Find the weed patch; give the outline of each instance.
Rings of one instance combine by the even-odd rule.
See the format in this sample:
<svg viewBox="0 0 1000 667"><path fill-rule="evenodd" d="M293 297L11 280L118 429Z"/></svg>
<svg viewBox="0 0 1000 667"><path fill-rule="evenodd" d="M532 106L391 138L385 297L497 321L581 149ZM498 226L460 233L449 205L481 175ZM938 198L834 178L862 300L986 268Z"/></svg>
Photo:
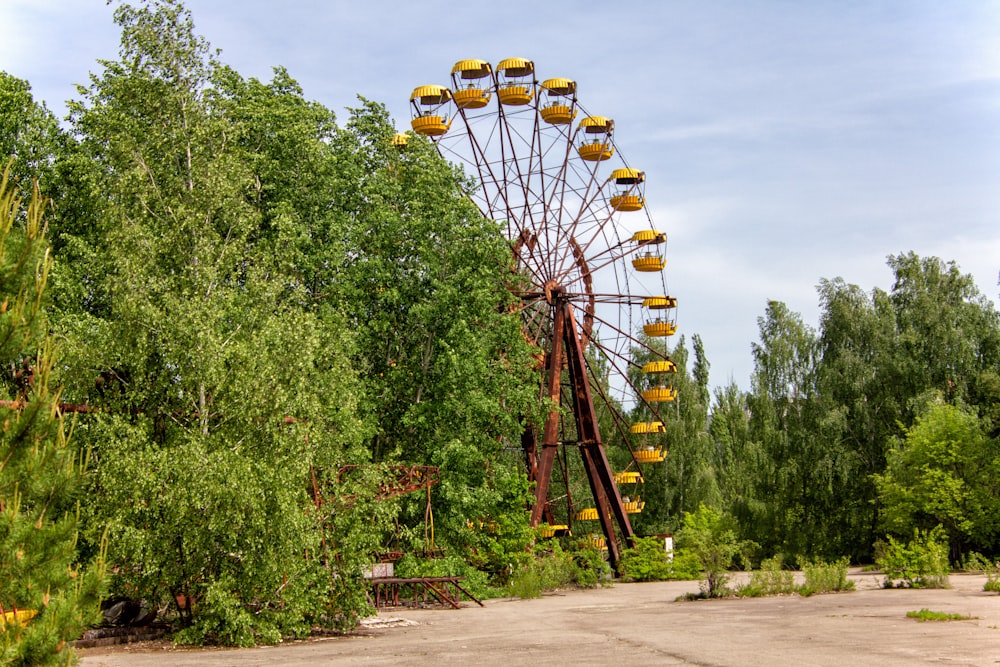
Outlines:
<svg viewBox="0 0 1000 667"><path fill-rule="evenodd" d="M935 612L925 608L918 611L913 611L907 612L907 617L916 619L921 622L934 621L952 621L975 620L979 617L968 616L955 613Z"/></svg>

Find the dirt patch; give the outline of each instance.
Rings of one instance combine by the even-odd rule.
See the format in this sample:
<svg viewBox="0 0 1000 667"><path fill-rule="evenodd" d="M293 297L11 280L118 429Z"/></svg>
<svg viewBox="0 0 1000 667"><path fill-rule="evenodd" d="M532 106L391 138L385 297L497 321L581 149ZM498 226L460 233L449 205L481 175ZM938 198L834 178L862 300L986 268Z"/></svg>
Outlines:
<svg viewBox="0 0 1000 667"><path fill-rule="evenodd" d="M801 597L796 595L749 599L678 601L678 597L698 590L698 582L619 584L607 589L557 592L534 600L500 599L486 601L486 608L389 610L365 622L359 634L310 640L253 649L177 649L167 644L83 650L81 665L92 667L183 665L503 665L698 665L703 666L900 665L1000 665L1000 596L982 591L985 576L952 575L950 590L889 590L881 588L881 576L853 571L856 592ZM906 617L907 612L925 609L974 617L967 621L922 623Z"/></svg>

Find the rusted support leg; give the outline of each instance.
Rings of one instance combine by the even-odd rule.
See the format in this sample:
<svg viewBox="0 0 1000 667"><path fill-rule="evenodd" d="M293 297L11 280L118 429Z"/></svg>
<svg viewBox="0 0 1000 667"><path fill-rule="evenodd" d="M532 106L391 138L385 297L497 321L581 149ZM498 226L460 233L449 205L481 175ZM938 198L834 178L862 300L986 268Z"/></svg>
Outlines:
<svg viewBox="0 0 1000 667"><path fill-rule="evenodd" d="M541 453L538 462L538 473L535 491L535 502L532 508L530 525L537 527L540 523L548 502L548 492L554 461L558 446L559 424L559 412L558 408L561 388L561 373L563 362L563 333L565 321L561 308L556 310L554 321L554 333L553 342L548 361L548 371L547 395L553 407L549 414L544 427Z"/></svg>

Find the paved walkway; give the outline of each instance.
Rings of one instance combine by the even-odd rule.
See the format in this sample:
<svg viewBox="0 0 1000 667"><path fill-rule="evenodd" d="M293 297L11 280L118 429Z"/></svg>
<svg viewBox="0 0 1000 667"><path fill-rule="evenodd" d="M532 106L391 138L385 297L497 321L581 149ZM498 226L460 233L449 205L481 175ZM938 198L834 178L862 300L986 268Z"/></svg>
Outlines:
<svg viewBox="0 0 1000 667"><path fill-rule="evenodd" d="M553 665L581 665L820 666L1000 665L1000 594L983 592L984 576L953 574L949 590L887 590L880 588L881 576L853 573L859 590L851 593L703 601L675 601L683 593L697 591L697 582L618 584L611 588L550 594L535 600L498 599L486 601L485 609L471 604L460 609L383 611L376 624L354 636L291 643L255 649L175 649L167 647L126 647L118 650L94 649L84 651L81 665L88 667L192 665L223 666L304 665ZM970 621L920 622L906 617L906 612L923 609L978 617Z"/></svg>

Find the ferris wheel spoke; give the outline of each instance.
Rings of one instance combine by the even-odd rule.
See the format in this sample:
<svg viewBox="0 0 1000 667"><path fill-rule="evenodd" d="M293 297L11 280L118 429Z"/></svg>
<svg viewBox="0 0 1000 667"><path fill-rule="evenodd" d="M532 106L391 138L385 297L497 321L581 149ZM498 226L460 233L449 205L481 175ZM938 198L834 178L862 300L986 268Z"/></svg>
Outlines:
<svg viewBox="0 0 1000 667"><path fill-rule="evenodd" d="M627 435L629 427L629 423L620 410L609 410L614 422L615 430L618 433L620 441L626 445L629 450L633 455L633 461L641 472L641 466L634 458L634 451ZM605 404L611 405L615 403L614 398L609 395L605 388L603 378L599 377L597 370L588 364L588 377L592 387L595 391L601 397ZM608 358L608 364L614 367L621 371L614 361L617 357L613 356ZM634 386L630 385L634 391L638 394L637 390Z"/></svg>
<svg viewBox="0 0 1000 667"><path fill-rule="evenodd" d="M642 399L640 388L627 379L629 366L637 367L637 366L610 347L598 340L593 343L595 348L609 368L618 376L625 379L625 386L622 391L632 392L630 396L622 395L620 399L609 397L604 387L607 379L598 375L598 371L592 367L588 367L592 383L599 388L605 399L614 404L620 404L626 399L638 401L648 408L654 419L661 420L658 408ZM617 411L611 410L617 415Z"/></svg>
<svg viewBox="0 0 1000 667"><path fill-rule="evenodd" d="M612 222L612 216L608 215L600 220L579 217L574 220L569 229L562 235L564 244L571 239L579 245L580 253L590 259L604 255L623 245L618 238L607 239L608 224ZM602 241L605 248L596 253L592 253L591 249L595 243ZM567 268L566 257L563 262L556 270L556 274L562 274ZM587 223L586 234L577 235L584 223ZM584 240L580 243L581 235Z"/></svg>
<svg viewBox="0 0 1000 667"><path fill-rule="evenodd" d="M549 309L548 304L542 301L535 301L530 308L526 308L522 313L523 327L529 342L536 346L541 346L543 337L546 333L549 317Z"/></svg>
<svg viewBox="0 0 1000 667"><path fill-rule="evenodd" d="M593 257L588 258L587 265L588 271L595 275L603 269L618 264L627 254L611 254L615 251L612 247L595 257L603 258L603 262L596 264L593 263ZM562 281L574 272L575 266L565 266L560 273L553 274L553 278L557 281Z"/></svg>

